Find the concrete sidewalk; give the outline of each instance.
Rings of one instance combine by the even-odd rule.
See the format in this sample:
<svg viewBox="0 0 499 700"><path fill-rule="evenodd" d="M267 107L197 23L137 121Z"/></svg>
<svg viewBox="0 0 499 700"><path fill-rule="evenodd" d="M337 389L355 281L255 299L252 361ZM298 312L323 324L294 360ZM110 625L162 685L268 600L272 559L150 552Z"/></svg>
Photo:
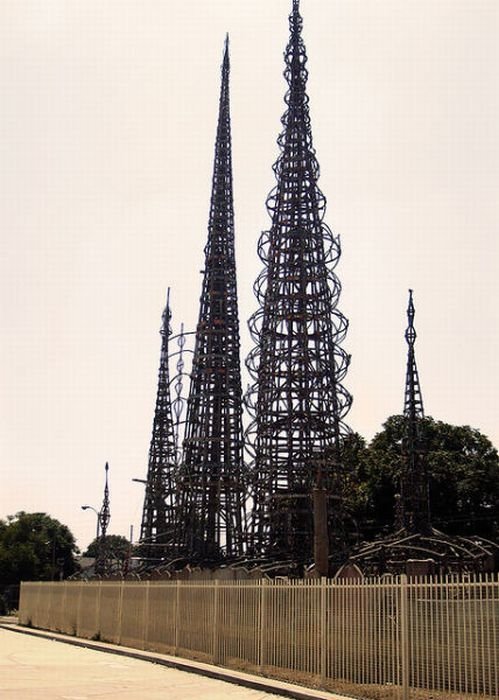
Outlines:
<svg viewBox="0 0 499 700"><path fill-rule="evenodd" d="M311 690L294 685L178 658L99 642L93 642L63 635L20 627L3 618L0 622L0 697L4 700L94 700L101 698L108 700L195 700L267 700L277 696L306 700L345 700L345 696Z"/></svg>

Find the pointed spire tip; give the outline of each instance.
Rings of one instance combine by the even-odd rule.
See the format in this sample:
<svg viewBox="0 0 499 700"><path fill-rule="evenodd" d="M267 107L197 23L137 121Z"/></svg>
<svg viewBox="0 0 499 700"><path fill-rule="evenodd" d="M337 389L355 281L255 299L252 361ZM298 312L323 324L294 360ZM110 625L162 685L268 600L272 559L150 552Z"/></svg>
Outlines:
<svg viewBox="0 0 499 700"><path fill-rule="evenodd" d="M229 66L229 35L227 31L225 38L224 44L223 59L222 66L222 70L227 70L228 72Z"/></svg>

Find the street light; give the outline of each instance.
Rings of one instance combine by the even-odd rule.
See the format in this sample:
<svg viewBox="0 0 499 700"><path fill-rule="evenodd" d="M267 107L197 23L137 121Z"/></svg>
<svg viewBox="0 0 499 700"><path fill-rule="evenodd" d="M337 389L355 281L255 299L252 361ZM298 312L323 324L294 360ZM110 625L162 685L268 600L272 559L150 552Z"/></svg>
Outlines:
<svg viewBox="0 0 499 700"><path fill-rule="evenodd" d="M96 533L96 540L100 539L99 538L100 532L100 526L101 514L97 509L90 505L82 505L81 508L82 510L86 510L90 509L91 510L95 513L97 518Z"/></svg>

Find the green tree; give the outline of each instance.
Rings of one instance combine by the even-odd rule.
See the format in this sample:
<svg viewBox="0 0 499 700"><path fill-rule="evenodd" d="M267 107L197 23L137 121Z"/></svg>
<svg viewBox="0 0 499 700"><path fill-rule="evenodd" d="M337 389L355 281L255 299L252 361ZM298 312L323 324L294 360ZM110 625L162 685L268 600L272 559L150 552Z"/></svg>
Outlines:
<svg viewBox="0 0 499 700"><path fill-rule="evenodd" d="M130 541L126 538L120 535L105 535L105 541L103 544L101 537L92 541L83 555L85 557L92 557L96 558L99 552L99 548L104 544L106 555L107 558L116 561L122 565L128 557L130 553L131 545Z"/></svg>
<svg viewBox="0 0 499 700"><path fill-rule="evenodd" d="M468 426L455 426L427 417L421 423L422 435L427 454L427 467L429 476L431 517L433 526L449 534L464 535L474 534L493 539L499 539L499 457L497 451L488 438L475 429ZM367 498L366 517L367 534L371 540L373 535L393 527L395 503L402 465L401 444L404 434L404 416L391 416L385 423L382 431L372 439L362 467L363 477L358 488L364 489Z"/></svg>
<svg viewBox="0 0 499 700"><path fill-rule="evenodd" d="M358 432L352 432L344 437L342 443L342 451L343 495L344 499L343 508L347 536L350 544L357 543L363 538L368 509L368 493L366 483L366 466L369 450L365 439Z"/></svg>
<svg viewBox="0 0 499 700"><path fill-rule="evenodd" d="M18 584L21 580L52 580L66 577L74 573L77 568L75 556L78 552L73 535L67 527L44 513L26 513L22 511L13 516L8 516L6 521L0 521L0 585Z"/></svg>

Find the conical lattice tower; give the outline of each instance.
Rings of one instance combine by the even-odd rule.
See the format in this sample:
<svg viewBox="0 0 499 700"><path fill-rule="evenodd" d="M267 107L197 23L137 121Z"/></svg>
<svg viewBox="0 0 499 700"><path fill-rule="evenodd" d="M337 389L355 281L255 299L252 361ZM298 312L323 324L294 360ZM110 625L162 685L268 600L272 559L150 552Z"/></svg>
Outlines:
<svg viewBox="0 0 499 700"><path fill-rule="evenodd" d="M414 325L415 309L413 301L413 291L409 289L409 299L407 311L408 324L405 334L405 338L408 345L407 365L404 404L405 430L405 437L403 441L404 464L401 479L401 493L400 508L401 526L409 533L427 534L431 533L428 477L426 465L426 452L421 434L421 423L424 416L423 401L415 355L415 343L417 335Z"/></svg>
<svg viewBox="0 0 499 700"><path fill-rule="evenodd" d="M407 311L408 324L405 334L408 350L404 403L404 419L401 456L400 496L396 514L396 530L371 543L364 543L351 551L348 566L354 562L365 575L402 574L417 576L440 574L492 571L497 560L498 545L481 537L469 537L450 536L431 527L430 513L428 460L429 454L423 433L425 423L422 395L415 356L416 331L414 325L415 310L412 290L409 290L409 301ZM344 572L340 570L337 575L341 576Z"/></svg>
<svg viewBox="0 0 499 700"><path fill-rule="evenodd" d="M207 564L215 563L239 556L242 552L244 491L243 480L242 396L240 366L240 345L235 261L230 112L229 105L229 52L227 39L224 52L207 243L205 249L205 263L187 409L182 463L179 481L179 509L182 534L183 552L190 561Z"/></svg>
<svg viewBox="0 0 499 700"><path fill-rule="evenodd" d="M149 455L147 477L145 483L145 494L140 534L141 554L144 559L151 561L161 560L173 553L173 545L176 523L174 505L174 478L177 461L177 446L173 420L168 357L171 314L168 289L166 306L163 313L160 333L162 337L156 401Z"/></svg>
<svg viewBox="0 0 499 700"><path fill-rule="evenodd" d="M248 322L256 346L246 361L254 382L248 394L248 405L255 417L248 434L253 454L253 490L254 504L251 528L251 552L271 558L290 558L298 562L308 562L314 558L314 532L317 528L317 515L313 492L319 490L325 497L330 552L341 545L341 441L348 429L342 421L351 404L351 397L342 385L350 359L341 347L348 323L337 307L341 286L333 270L340 256L340 242L323 221L326 201L318 186L319 167L313 146L306 85L308 74L299 3L295 0L290 18L290 39L285 52L285 77L289 87L285 98L287 109L282 119L283 130L278 139L281 153L274 167L277 183L266 202L272 221L271 229L261 235L258 251L264 267L254 286L260 308Z"/></svg>

